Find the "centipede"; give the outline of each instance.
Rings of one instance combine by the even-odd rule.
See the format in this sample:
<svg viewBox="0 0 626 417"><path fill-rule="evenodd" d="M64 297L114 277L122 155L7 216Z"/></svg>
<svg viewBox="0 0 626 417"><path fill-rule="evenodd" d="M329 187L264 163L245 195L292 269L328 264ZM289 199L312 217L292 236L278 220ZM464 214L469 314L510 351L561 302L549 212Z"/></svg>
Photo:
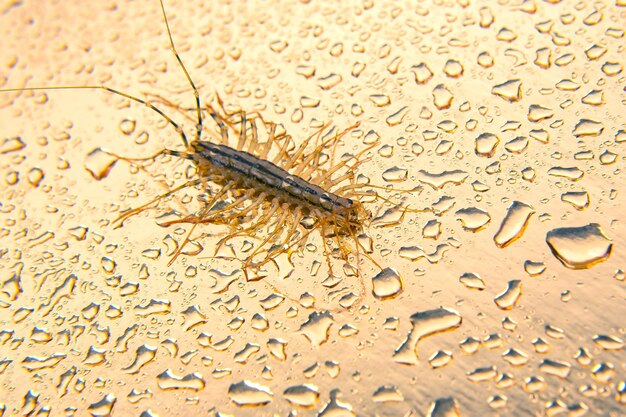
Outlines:
<svg viewBox="0 0 626 417"><path fill-rule="evenodd" d="M165 148L147 157L127 157L105 149L100 150L115 158L135 165L152 163L161 157L168 156L188 161L195 168L195 176L138 206L124 211L111 223L120 228L134 216L159 205L161 201L185 189L198 188L202 194L202 205L198 210L159 223L163 228L187 224L189 229L169 259L168 266L172 265L184 252L186 245L195 240L194 235L200 225L218 225L226 229L215 245L212 257L238 260L248 281L263 277L262 271L284 254L291 264L293 255L302 251L315 234L320 236L329 276L337 276L336 260L346 265L356 264L356 271L363 258L381 270L385 269L374 255L366 230L382 211L398 210L401 220L408 213L422 211L402 203L398 194L414 194L420 191L419 187L404 190L372 184L357 174L360 167L369 160L378 141L367 144L356 153L337 156L336 151L345 137L359 127L359 121L340 131L328 121L299 143L279 124L268 121L258 112L228 111L217 92L213 103L202 103L198 89L175 46L164 3L159 0L171 50L194 95L195 106L183 108L162 97L144 98L104 85L29 87L0 90L5 93L41 90L99 89L147 107L173 129L179 137L183 150ZM184 126L164 111L163 107L176 109L184 119L194 124L193 135L189 135ZM231 250L231 257L222 250L240 238L252 239L254 243L237 252ZM214 129L207 128L207 119L214 121Z"/></svg>

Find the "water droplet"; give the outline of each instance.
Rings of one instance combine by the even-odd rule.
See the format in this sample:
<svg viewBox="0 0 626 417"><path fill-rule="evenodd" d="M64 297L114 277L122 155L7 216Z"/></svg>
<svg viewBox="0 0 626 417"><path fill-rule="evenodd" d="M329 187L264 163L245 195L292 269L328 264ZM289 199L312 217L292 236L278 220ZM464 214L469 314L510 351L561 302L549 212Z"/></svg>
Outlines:
<svg viewBox="0 0 626 417"><path fill-rule="evenodd" d="M423 170L419 170L417 174L417 179L421 182L430 186L435 190L443 188L446 184L451 184L458 185L462 184L469 174L465 171L459 170L443 171L440 173L434 173Z"/></svg>
<svg viewBox="0 0 626 417"><path fill-rule="evenodd" d="M589 206L590 202L588 193L585 191L575 192L566 192L561 195L561 200L570 204L577 210L584 210Z"/></svg>
<svg viewBox="0 0 626 417"><path fill-rule="evenodd" d="M288 46L289 45L287 41L281 40L276 40L271 42L269 46L272 51L276 53L280 53L285 50Z"/></svg>
<svg viewBox="0 0 626 417"><path fill-rule="evenodd" d="M554 116L554 112L550 109L539 105L533 104L529 108L527 117L529 121L533 122L537 122L551 118Z"/></svg>
<svg viewBox="0 0 626 417"><path fill-rule="evenodd" d="M492 56L487 51L483 51L478 55L477 60L478 64L484 68L488 68L494 65L494 60Z"/></svg>
<svg viewBox="0 0 626 417"><path fill-rule="evenodd" d="M404 401L404 397L396 386L379 386L372 395L372 399L375 403L379 403L398 402Z"/></svg>
<svg viewBox="0 0 626 417"><path fill-rule="evenodd" d="M138 373L141 368L150 362L155 359L157 348L147 345L142 345L137 348L135 357L132 363L126 367L122 369L130 374L134 374Z"/></svg>
<svg viewBox="0 0 626 417"><path fill-rule="evenodd" d="M469 289L476 289L481 291L485 289L486 286L482 278L478 274L470 272L466 272L460 276L459 281Z"/></svg>
<svg viewBox="0 0 626 417"><path fill-rule="evenodd" d="M536 276L540 275L545 271L546 267L544 263L542 262L536 262L528 260L527 259L524 263L524 269L529 276Z"/></svg>
<svg viewBox="0 0 626 417"><path fill-rule="evenodd" d="M499 308L503 310L509 310L513 308L518 301L521 296L522 292L522 284L521 280L512 280L507 283L507 289L497 296L494 301Z"/></svg>
<svg viewBox="0 0 626 417"><path fill-rule="evenodd" d="M491 92L495 95L500 97L510 102L514 102L519 101L522 97L521 80L517 79L513 79L497 85L492 88Z"/></svg>
<svg viewBox="0 0 626 417"><path fill-rule="evenodd" d="M453 97L452 93L448 90L446 86L442 84L438 84L434 89L432 94L433 96L433 102L437 109L442 110L450 108L452 103Z"/></svg>
<svg viewBox="0 0 626 417"><path fill-rule="evenodd" d="M591 371L591 374L594 380L602 384L606 384L610 382L614 378L615 374L615 370L613 364L607 362L603 362L594 366Z"/></svg>
<svg viewBox="0 0 626 417"><path fill-rule="evenodd" d="M526 364L529 360L528 355L523 352L523 351L512 348L509 348L502 354L503 360L507 362L513 366L522 366Z"/></svg>
<svg viewBox="0 0 626 417"><path fill-rule="evenodd" d="M541 338L536 338L531 342L534 348L536 353L542 354L547 353L549 350L549 345L546 341Z"/></svg>
<svg viewBox="0 0 626 417"><path fill-rule="evenodd" d="M151 315L163 315L171 313L171 303L167 300L151 299L145 306L138 305L134 307L135 314L141 317L147 317Z"/></svg>
<svg viewBox="0 0 626 417"><path fill-rule="evenodd" d="M17 137L4 138L0 146L0 155L18 151L24 149L26 145L19 136Z"/></svg>
<svg viewBox="0 0 626 417"><path fill-rule="evenodd" d="M44 177L45 176L43 171L39 168L35 167L30 170L27 176L27 180L32 186L37 187L39 186Z"/></svg>
<svg viewBox="0 0 626 417"><path fill-rule="evenodd" d="M517 35L510 29L503 27L504 28L500 29L496 36L496 39L506 42L511 42L517 39Z"/></svg>
<svg viewBox="0 0 626 417"><path fill-rule="evenodd" d="M525 151L528 146L529 142L527 137L523 136L519 136L512 139L505 144L505 148L508 152L516 154L520 154Z"/></svg>
<svg viewBox="0 0 626 417"><path fill-rule="evenodd" d="M394 167L388 169L383 172L382 176L385 181L390 182L400 182L405 181L408 177L408 170L403 167L394 166Z"/></svg>
<svg viewBox="0 0 626 417"><path fill-rule="evenodd" d="M36 371L47 368L52 368L67 357L67 355L63 353L54 353L47 357L27 356L22 362L22 366L27 370L31 372Z"/></svg>
<svg viewBox="0 0 626 417"><path fill-rule="evenodd" d="M549 324L545 326L545 331L548 336L555 339L562 339L566 336L563 330L555 326Z"/></svg>
<svg viewBox="0 0 626 417"><path fill-rule="evenodd" d="M297 385L291 386L285 389L283 393L284 398L290 403L296 405L304 407L313 407L318 400L319 396L319 392L317 387L313 385L307 384L302 385Z"/></svg>
<svg viewBox="0 0 626 417"><path fill-rule="evenodd" d="M547 359L543 359L539 365L539 371L543 372L550 375L556 376L560 378L565 379L570 375L571 366L569 363L562 361L558 361Z"/></svg>
<svg viewBox="0 0 626 417"><path fill-rule="evenodd" d="M313 345L318 346L324 343L328 340L329 332L331 326L334 322L332 315L328 312L314 312L309 315L308 320L301 325L300 330Z"/></svg>
<svg viewBox="0 0 626 417"><path fill-rule="evenodd" d="M342 77L338 74L332 73L324 77L319 78L318 81L318 86L324 90L328 90L336 86L342 81Z"/></svg>
<svg viewBox="0 0 626 417"><path fill-rule="evenodd" d="M402 280L395 269L391 268L385 268L372 278L373 289L372 291L375 297L379 299L388 299L393 298L400 294L403 288Z"/></svg>
<svg viewBox="0 0 626 417"><path fill-rule="evenodd" d="M443 397L435 400L430 406L428 412L427 417L461 417L456 401L453 397Z"/></svg>
<svg viewBox="0 0 626 417"><path fill-rule="evenodd" d="M85 365L92 366L97 366L102 364L106 362L106 350L97 348L91 345L83 362Z"/></svg>
<svg viewBox="0 0 626 417"><path fill-rule="evenodd" d="M548 170L548 174L557 177L565 178L571 181L578 181L584 176L584 172L577 167L553 167Z"/></svg>
<svg viewBox="0 0 626 417"><path fill-rule="evenodd" d="M455 214L465 230L473 232L477 232L484 229L489 223L491 219L490 215L487 212L475 207L469 207L458 210Z"/></svg>
<svg viewBox="0 0 626 417"><path fill-rule="evenodd" d="M429 220L424 226L422 230L422 236L425 238L437 240L441 233L441 223L436 220Z"/></svg>
<svg viewBox="0 0 626 417"><path fill-rule="evenodd" d="M401 124L403 121L408 112L408 106L403 106L398 110L390 115L386 118L386 123L391 127Z"/></svg>
<svg viewBox="0 0 626 417"><path fill-rule="evenodd" d="M541 48L536 51L536 57L534 63L538 66L544 69L550 68L552 63L552 52L550 48Z"/></svg>
<svg viewBox="0 0 626 417"><path fill-rule="evenodd" d="M135 120L131 119L125 119L120 122L119 127L120 131L125 135L129 135L133 133L135 129L136 124Z"/></svg>
<svg viewBox="0 0 626 417"><path fill-rule="evenodd" d="M547 385L545 381L542 377L538 376L531 376L524 379L524 383L523 388L526 392L537 392L541 391L545 389Z"/></svg>
<svg viewBox="0 0 626 417"><path fill-rule="evenodd" d="M532 206L522 202L514 201L509 207L506 215L502 222L498 231L494 237L494 240L497 246L503 248L509 245L513 242L521 237L528 224L530 218L535 212Z"/></svg>
<svg viewBox="0 0 626 417"><path fill-rule="evenodd" d="M370 100L378 107L383 107L388 105L392 102L389 96L385 94L373 94L375 95L370 95Z"/></svg>
<svg viewBox="0 0 626 417"><path fill-rule="evenodd" d="M546 235L546 241L555 256L566 266L573 269L582 269L589 268L597 263L605 261L609 256L613 246L610 240L604 233L599 224L592 223L587 225L579 227L570 227L553 229Z"/></svg>
<svg viewBox="0 0 626 417"><path fill-rule="evenodd" d="M593 136L599 136L603 132L604 128L603 123L588 119L580 119L576 125L573 132L574 136L578 137Z"/></svg>
<svg viewBox="0 0 626 417"><path fill-rule="evenodd" d="M116 402L116 397L112 394L106 394L102 399L96 402L89 405L87 409L93 417L106 417L112 415L112 411Z"/></svg>
<svg viewBox="0 0 626 417"><path fill-rule="evenodd" d="M439 350L432 355L429 359L429 363L432 368L435 369L445 366L450 363L453 357L452 352L444 350Z"/></svg>
<svg viewBox="0 0 626 417"><path fill-rule="evenodd" d="M441 307L437 309L429 310L416 313L410 317L413 328L408 334L406 339L395 351L393 357L395 362L409 364L414 364L418 361L417 344L422 338L433 335L437 333L454 329L461 325L462 319L459 313L451 309Z"/></svg>
<svg viewBox="0 0 626 417"><path fill-rule="evenodd" d="M618 337L610 335L596 335L592 338L595 344L605 350L622 350L624 347L624 341Z"/></svg>
<svg viewBox="0 0 626 417"><path fill-rule="evenodd" d="M105 178L117 161L117 158L104 151L100 148L96 148L88 154L84 166L87 171L91 174L94 179L101 180Z"/></svg>
<svg viewBox="0 0 626 417"><path fill-rule="evenodd" d="M602 90L592 90L584 96L581 100L582 103L594 106L599 106L605 104L604 93Z"/></svg>
<svg viewBox="0 0 626 417"><path fill-rule="evenodd" d="M443 70L446 75L452 78L457 78L463 75L464 71L464 69L462 65L459 61L450 59L446 63Z"/></svg>
<svg viewBox="0 0 626 417"><path fill-rule="evenodd" d="M433 77L433 73L428 66L424 63L419 63L421 64L411 67L411 69L414 74L415 78L415 82L418 84L424 84Z"/></svg>
<svg viewBox="0 0 626 417"><path fill-rule="evenodd" d="M197 391L204 389L205 385L205 381L199 373L193 373L182 376L183 377L175 375L169 368L157 376L157 383L160 389L164 390L183 389L187 389Z"/></svg>
<svg viewBox="0 0 626 417"><path fill-rule="evenodd" d="M618 62L608 62L608 61L602 65L601 70L607 75L612 77L613 76L619 75L623 70L623 69L622 65Z"/></svg>
<svg viewBox="0 0 626 417"><path fill-rule="evenodd" d="M497 135L490 133L484 133L475 138L475 151L478 156L491 158L495 153L498 145L500 141Z"/></svg>
<svg viewBox="0 0 626 417"><path fill-rule="evenodd" d="M230 385L228 392L229 397L237 406L259 406L267 404L272 401L272 393L268 387L249 381L245 380Z"/></svg>

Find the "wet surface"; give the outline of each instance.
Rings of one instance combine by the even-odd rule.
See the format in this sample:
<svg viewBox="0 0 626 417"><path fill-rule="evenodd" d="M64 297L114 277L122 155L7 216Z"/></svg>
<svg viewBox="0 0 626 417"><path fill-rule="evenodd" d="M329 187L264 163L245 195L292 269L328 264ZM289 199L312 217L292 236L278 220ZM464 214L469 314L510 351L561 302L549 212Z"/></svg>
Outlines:
<svg viewBox="0 0 626 417"><path fill-rule="evenodd" d="M142 105L99 89L0 92L0 415L289 415L419 415L440 416L504 415L624 415L626 404L624 345L624 167L624 2L473 1L425 2L408 6L383 1L332 3L308 1L274 3L165 1L174 40L204 103L214 102L217 91L227 109L261 113L263 118L279 124L299 143L330 121L341 130L360 122L327 158L343 159L377 143L356 170L360 181L391 188L389 200L368 205L372 220L364 223L359 258L345 264L335 252L334 274L329 274L322 239L318 234L288 259L284 254L256 280L246 280L239 261L251 253L263 231L223 248L223 260L212 255L226 228L217 224L199 225L175 262L167 266L191 226L167 222L191 214L207 198L201 186L185 188L120 225L114 222L124 210L139 206L198 175L194 165L170 155L146 162L119 160L153 155L164 147L182 150L180 136L164 119ZM150 101L194 135L193 92L170 50L159 2L152 0L126 2L6 2L0 5L3 48L0 57L0 88L47 86L106 86ZM206 114L204 138L219 140L219 130Z"/></svg>

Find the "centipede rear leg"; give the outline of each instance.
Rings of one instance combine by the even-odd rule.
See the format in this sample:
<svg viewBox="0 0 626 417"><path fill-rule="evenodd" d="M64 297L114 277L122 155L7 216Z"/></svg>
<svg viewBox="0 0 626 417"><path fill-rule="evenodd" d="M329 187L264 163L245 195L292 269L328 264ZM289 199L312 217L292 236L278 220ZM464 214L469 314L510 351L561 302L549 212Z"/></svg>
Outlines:
<svg viewBox="0 0 626 417"><path fill-rule="evenodd" d="M280 236L284 229L283 228L288 221L289 217L289 211L286 204L281 204L278 200L274 200L271 205L278 205L278 208L274 214L274 221L269 224L267 228L267 236L257 244L255 249L248 257L245 263L245 267L255 264L254 259L257 255L263 252L265 247L274 239Z"/></svg>
<svg viewBox="0 0 626 417"><path fill-rule="evenodd" d="M249 258L250 262L250 266L260 267L286 253L288 254L288 260L291 264L291 255L294 249L301 247L305 244L309 234L307 233L300 236L298 229L303 216L300 208L293 209L293 214L291 213L292 209L283 205L284 212L277 219L274 225L269 227L276 227L272 233L257 246L257 250ZM275 238L280 238L282 235L282 240L279 239L277 242L267 249L263 248ZM265 252L264 258L258 261L254 261L254 256Z"/></svg>
<svg viewBox="0 0 626 417"><path fill-rule="evenodd" d="M218 242L215 249L215 255L217 256L221 248L229 242L238 237L248 236L249 237L254 237L256 232L266 227L271 221L274 216L279 210L280 206L277 200L272 200L272 202L266 205L265 196L262 195L250 206L246 209L254 210L258 210L258 215L254 221L249 226L233 231L219 241ZM267 205L267 209L263 207Z"/></svg>
<svg viewBox="0 0 626 417"><path fill-rule="evenodd" d="M227 184L220 190L213 195L211 199L207 201L202 209L198 214L195 219L189 218L190 222L185 222L191 224L190 230L188 231L186 236L178 247L168 263L168 266L171 265L182 252L186 244L191 240L191 236L198 224L200 224L202 219L206 218L212 208L230 189L234 187L234 184ZM201 178L200 180L201 182L205 179Z"/></svg>

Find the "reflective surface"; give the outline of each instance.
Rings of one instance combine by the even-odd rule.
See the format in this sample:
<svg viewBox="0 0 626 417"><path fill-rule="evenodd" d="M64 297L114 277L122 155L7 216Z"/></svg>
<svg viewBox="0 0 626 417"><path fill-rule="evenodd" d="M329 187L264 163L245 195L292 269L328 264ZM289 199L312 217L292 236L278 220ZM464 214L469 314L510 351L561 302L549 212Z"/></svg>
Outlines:
<svg viewBox="0 0 626 417"><path fill-rule="evenodd" d="M217 91L229 110L259 111L265 120L281 123L298 143L329 120L340 129L362 122L335 150L337 156L356 152L379 139L370 160L357 169L375 185L418 190L393 197L419 212L402 213L382 203L376 220L364 225L373 247L372 258L386 269L382 272L367 259L339 269L329 278L319 235L290 264L284 259L262 280L246 282L237 260L213 259L213 249L226 229L218 225L199 225L183 256L166 266L190 225L158 226L174 211L191 214L202 190L190 187L114 229L113 222L123 210L144 204L195 174L187 162L168 157L137 166L94 150L102 148L130 157L150 156L164 147L181 149L177 132L148 108L98 89L0 93L0 378L4 415L274 415L434 415L623 415L626 401L624 346L624 185L624 2L505 2L452 1L411 4L377 1L331 3L311 2L166 2L173 39L205 102L214 102ZM102 85L152 100L191 134L195 123L184 118L194 103L193 94L170 49L159 3L153 0L123 2L5 2L0 6L3 38L0 66L1 88ZM245 246L232 246L233 258L245 258ZM207 121L206 137L219 137L214 123Z"/></svg>

